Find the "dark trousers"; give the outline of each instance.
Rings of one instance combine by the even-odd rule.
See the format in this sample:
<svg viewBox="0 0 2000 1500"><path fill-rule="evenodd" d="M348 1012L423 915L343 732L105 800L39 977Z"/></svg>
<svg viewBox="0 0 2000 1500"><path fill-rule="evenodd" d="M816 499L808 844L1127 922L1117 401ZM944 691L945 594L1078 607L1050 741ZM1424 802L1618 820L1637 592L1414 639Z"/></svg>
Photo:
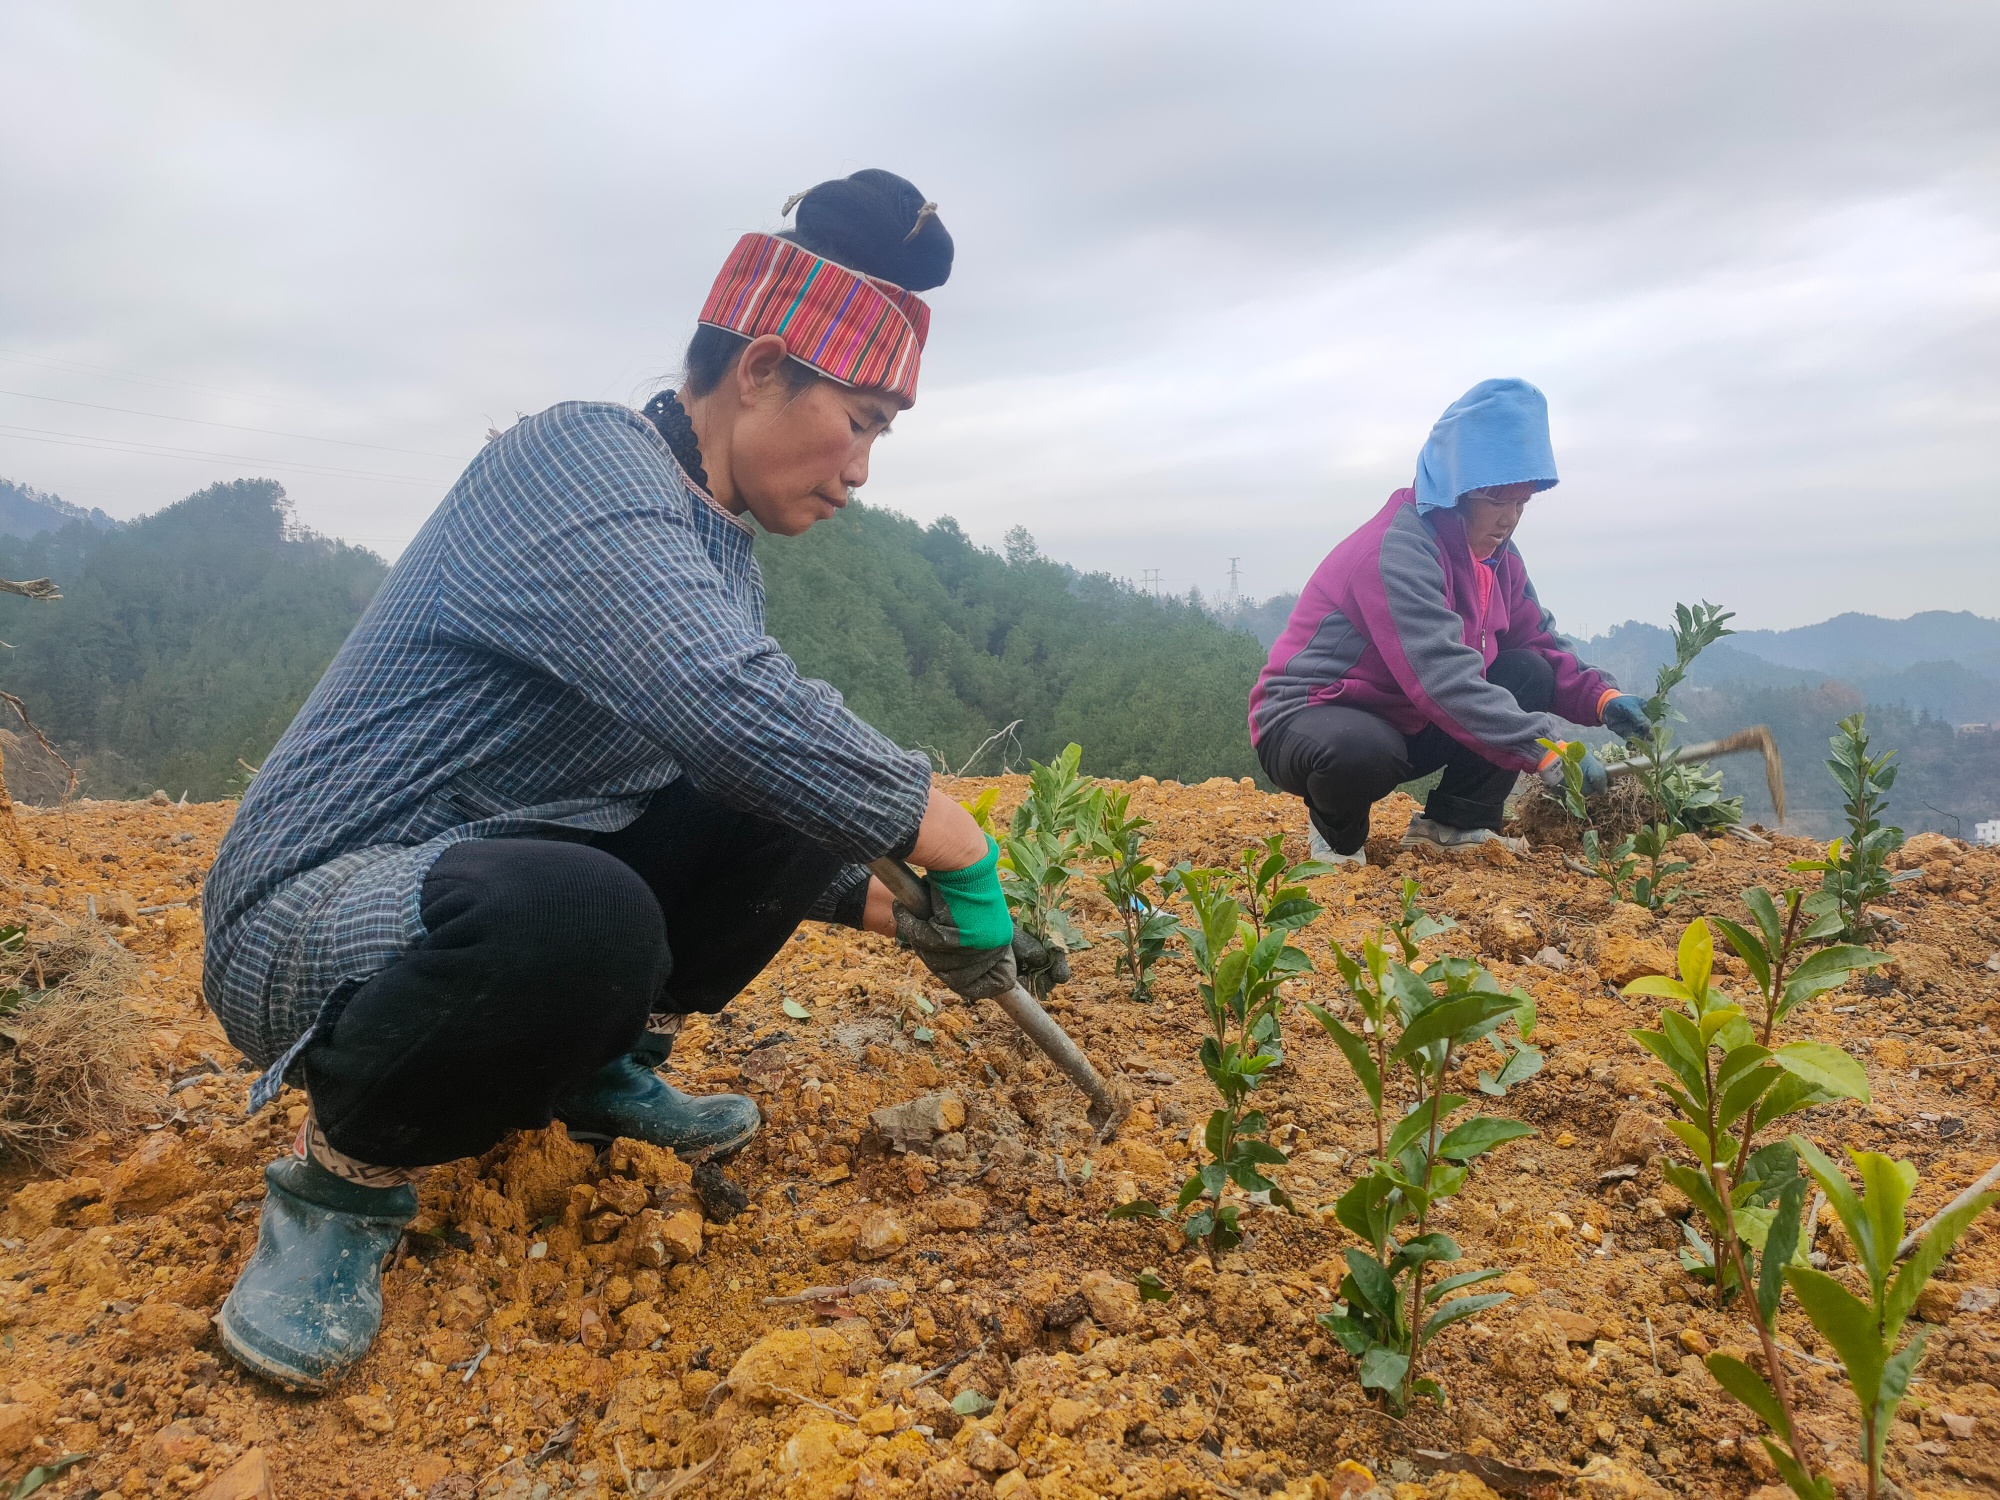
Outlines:
<svg viewBox="0 0 2000 1500"><path fill-rule="evenodd" d="M337 1151L382 1166L423 1166L484 1152L512 1129L546 1127L558 1097L640 1042L650 1013L715 1013L765 967L833 880L845 861L788 828L720 805L683 779L658 793L632 826L582 843L534 838L467 841L447 849L427 876L421 894L425 941L345 997L328 1034L303 1053L303 1071L318 1123Z"/></svg>
<svg viewBox="0 0 2000 1500"><path fill-rule="evenodd" d="M1494 764L1432 724L1407 739L1373 712L1337 705L1316 705L1299 710L1265 732L1258 747L1260 761L1275 784L1305 801L1314 825L1336 852L1353 853L1366 843L1371 805L1402 784L1443 768L1443 777L1427 799L1426 814L1436 821L1457 828L1501 828L1505 799L1516 779L1517 771ZM1500 651L1486 673L1488 681L1507 689L1525 711L1547 711L1554 696L1554 671L1546 659L1529 651Z"/></svg>

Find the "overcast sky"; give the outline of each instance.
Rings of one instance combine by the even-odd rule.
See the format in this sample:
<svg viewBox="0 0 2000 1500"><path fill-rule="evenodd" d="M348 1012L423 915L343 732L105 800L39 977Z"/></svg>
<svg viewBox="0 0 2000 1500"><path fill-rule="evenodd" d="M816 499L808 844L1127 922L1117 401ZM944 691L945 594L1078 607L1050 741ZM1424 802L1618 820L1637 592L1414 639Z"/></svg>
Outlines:
<svg viewBox="0 0 2000 1500"><path fill-rule="evenodd" d="M937 201L959 247L954 279L937 293L919 403L880 446L866 498L926 521L948 513L989 545L1018 522L1058 560L1220 594L1235 555L1248 596L1296 588L1327 549L1404 483L1437 412L1479 378L1518 374L1549 393L1562 485L1532 505L1519 538L1543 597L1568 629L1666 617L1676 599L1714 598L1757 627L1945 607L2000 615L2000 8L1980 3L1610 4L1011 5L53 5L0 1L0 474L125 518L155 509L217 478L279 477L308 525L396 554L493 426L568 397L640 402L676 367L709 280L738 233L776 226L787 194L866 165L901 171Z"/></svg>

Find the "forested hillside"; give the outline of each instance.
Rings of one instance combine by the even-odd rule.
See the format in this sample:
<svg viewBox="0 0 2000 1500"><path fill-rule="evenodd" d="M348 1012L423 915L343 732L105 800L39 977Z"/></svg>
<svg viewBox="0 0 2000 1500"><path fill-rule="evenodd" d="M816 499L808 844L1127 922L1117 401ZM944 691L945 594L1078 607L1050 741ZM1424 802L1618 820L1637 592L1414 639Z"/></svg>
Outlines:
<svg viewBox="0 0 2000 1500"><path fill-rule="evenodd" d="M760 539L758 553L768 587L770 628L806 672L836 684L857 712L901 743L929 748L940 763L957 771L984 741L1019 720L1013 743L997 741L971 769L989 773L1051 755L1071 740L1084 744L1089 772L1119 778L1147 774L1183 780L1259 774L1245 726L1245 701L1264 654L1255 641L1183 601L1152 598L1101 575L1086 575L1038 556L1023 532L1012 535L1006 557L975 546L949 517L925 528L892 512L856 505L798 539Z"/></svg>
<svg viewBox="0 0 2000 1500"><path fill-rule="evenodd" d="M363 549L295 532L282 488L273 481L245 480L210 487L158 513L107 531L81 520L32 538L0 537L0 577L53 577L65 596L53 604L0 595L0 636L16 649L0 654L0 687L24 699L39 725L79 768L86 792L107 796L142 794L158 786L199 799L226 794L240 756L255 765L290 720L387 571L381 559ZM51 801L60 786L45 758L24 748L7 756L16 795Z"/></svg>

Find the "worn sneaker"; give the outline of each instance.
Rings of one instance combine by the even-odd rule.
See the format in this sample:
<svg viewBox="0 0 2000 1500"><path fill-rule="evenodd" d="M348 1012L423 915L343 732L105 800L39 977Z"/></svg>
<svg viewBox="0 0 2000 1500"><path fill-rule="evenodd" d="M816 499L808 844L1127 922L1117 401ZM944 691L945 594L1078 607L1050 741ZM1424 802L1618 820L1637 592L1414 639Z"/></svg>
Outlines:
<svg viewBox="0 0 2000 1500"><path fill-rule="evenodd" d="M1459 828L1436 821L1419 812L1413 816L1399 846L1406 849L1425 846L1448 851L1466 850L1486 843L1497 842L1510 852L1524 855L1529 851L1526 839L1505 836L1486 828Z"/></svg>
<svg viewBox="0 0 2000 1500"><path fill-rule="evenodd" d="M1365 846L1348 855L1336 852L1320 833L1316 826L1309 824L1309 857L1315 861L1335 865L1365 866L1367 862Z"/></svg>

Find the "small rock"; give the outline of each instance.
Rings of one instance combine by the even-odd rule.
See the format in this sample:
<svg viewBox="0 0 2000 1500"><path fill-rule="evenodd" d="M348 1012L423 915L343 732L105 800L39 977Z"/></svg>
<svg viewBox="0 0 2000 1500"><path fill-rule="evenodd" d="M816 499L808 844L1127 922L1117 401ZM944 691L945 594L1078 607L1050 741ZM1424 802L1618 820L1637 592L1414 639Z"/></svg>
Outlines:
<svg viewBox="0 0 2000 1500"><path fill-rule="evenodd" d="M1487 913L1479 922L1477 932L1482 949L1486 952L1510 958L1523 957L1536 951L1542 944L1543 938L1534 921L1527 911L1500 909Z"/></svg>
<svg viewBox="0 0 2000 1500"><path fill-rule="evenodd" d="M261 1449L251 1448L200 1491L194 1500L273 1500L273 1488L268 1466Z"/></svg>
<svg viewBox="0 0 2000 1500"><path fill-rule="evenodd" d="M1685 1351L1698 1357L1706 1357L1711 1351L1711 1347L1706 1337L1697 1328L1688 1327L1681 1329L1677 1337L1680 1345Z"/></svg>
<svg viewBox="0 0 2000 1500"><path fill-rule="evenodd" d="M1643 1166L1655 1156L1665 1152L1670 1136L1658 1119L1642 1110L1629 1108L1620 1113L1599 1159L1608 1164L1630 1164Z"/></svg>
<svg viewBox="0 0 2000 1500"><path fill-rule="evenodd" d="M1559 973L1566 972L1570 967L1570 960L1554 946L1545 946L1533 955L1529 962Z"/></svg>
<svg viewBox="0 0 2000 1500"><path fill-rule="evenodd" d="M529 1223L560 1213L569 1202L572 1187L587 1180L595 1164L596 1154L589 1146L570 1141L566 1128L558 1121L542 1131L523 1132L509 1152L499 1174L505 1196L519 1205Z"/></svg>
<svg viewBox="0 0 2000 1500"><path fill-rule="evenodd" d="M115 927L134 927L138 922L137 903L131 893L120 890L98 894L93 898L97 920L105 925Z"/></svg>
<svg viewBox="0 0 2000 1500"><path fill-rule="evenodd" d="M1972 1285L1964 1288L1955 1307L1958 1312L1983 1313L2000 1306L2000 1288Z"/></svg>
<svg viewBox="0 0 2000 1500"><path fill-rule="evenodd" d="M719 1163L709 1159L700 1164L693 1172L692 1186L704 1214L709 1221L720 1224L730 1223L750 1206L749 1195L725 1175Z"/></svg>
<svg viewBox="0 0 2000 1500"><path fill-rule="evenodd" d="M963 1231L977 1229L984 1220L984 1205L974 1198L953 1195L937 1200L930 1205L929 1213L940 1230Z"/></svg>
<svg viewBox="0 0 2000 1500"><path fill-rule="evenodd" d="M644 1184L628 1178L612 1177L601 1181L597 1186L598 1201L611 1210L629 1217L645 1210L650 1205L650 1193Z"/></svg>
<svg viewBox="0 0 2000 1500"><path fill-rule="evenodd" d="M1078 1429L1094 1412L1095 1408L1088 1403L1060 1396L1052 1401L1047 1410L1047 1420L1052 1430L1066 1437L1073 1436Z"/></svg>
<svg viewBox="0 0 2000 1500"><path fill-rule="evenodd" d="M857 1261L868 1262L886 1259L904 1248L908 1241L908 1231L902 1222L886 1210L877 1209L866 1216L856 1230L851 1257Z"/></svg>
<svg viewBox="0 0 2000 1500"><path fill-rule="evenodd" d="M1115 1335L1129 1332L1139 1319L1140 1299L1137 1285L1099 1270L1085 1274L1080 1288L1094 1320L1108 1332Z"/></svg>
<svg viewBox="0 0 2000 1500"><path fill-rule="evenodd" d="M1591 959L1599 974L1607 983L1621 987L1647 975L1670 974L1675 973L1675 960L1663 943L1656 939L1613 933L1601 938Z"/></svg>
<svg viewBox="0 0 2000 1500"><path fill-rule="evenodd" d="M895 1413L893 1407L885 1404L871 1409L863 1413L858 1420L859 1431L870 1436L881 1436L892 1432L895 1427Z"/></svg>
<svg viewBox="0 0 2000 1500"><path fill-rule="evenodd" d="M993 1492L996 1500L1031 1500L1037 1493L1033 1485L1018 1468L1002 1474L994 1481Z"/></svg>
<svg viewBox="0 0 2000 1500"><path fill-rule="evenodd" d="M1558 1388L1545 1392L1542 1398L1545 1405L1557 1416L1567 1416L1571 1408L1571 1401L1568 1392Z"/></svg>
<svg viewBox="0 0 2000 1500"><path fill-rule="evenodd" d="M181 1137L169 1129L152 1134L111 1173L104 1197L118 1217L151 1213L196 1190L203 1182L203 1174L190 1158Z"/></svg>
<svg viewBox="0 0 2000 1500"><path fill-rule="evenodd" d="M192 1347L209 1333L210 1319L197 1311L170 1302L156 1301L140 1305L124 1322L132 1350L137 1353L150 1354Z"/></svg>
<svg viewBox="0 0 2000 1500"><path fill-rule="evenodd" d="M385 1436L394 1430L394 1417L385 1400L379 1395L367 1394L347 1397L341 1402L343 1411L350 1423L360 1430Z"/></svg>
<svg viewBox="0 0 2000 1500"><path fill-rule="evenodd" d="M27 1451L34 1439L38 1426L34 1409L25 1403L9 1402L0 1405L0 1461L10 1461Z"/></svg>
<svg viewBox="0 0 2000 1500"><path fill-rule="evenodd" d="M991 1430L975 1426L964 1450L964 1460L973 1468L989 1475L1018 1468L1021 1461L1019 1454Z"/></svg>
<svg viewBox="0 0 2000 1500"><path fill-rule="evenodd" d="M954 1093L944 1092L921 1097L901 1105L873 1110L869 1117L870 1126L898 1150L917 1148L928 1149L936 1137L959 1129L965 1122L965 1107Z"/></svg>
<svg viewBox="0 0 2000 1500"><path fill-rule="evenodd" d="M1949 1322L1957 1306L1962 1288L1947 1282L1931 1280L1919 1291L1913 1311L1918 1320L1941 1326Z"/></svg>
<svg viewBox="0 0 2000 1500"><path fill-rule="evenodd" d="M150 805L157 806L167 806L172 805L172 799L165 790L156 788L150 795L147 800Z"/></svg>
<svg viewBox="0 0 2000 1500"><path fill-rule="evenodd" d="M1939 1412L1940 1417L1947 1430L1954 1439L1968 1439L1975 1435L1977 1424L1975 1417L1951 1412Z"/></svg>
<svg viewBox="0 0 2000 1500"><path fill-rule="evenodd" d="M700 1214L692 1210L683 1210L663 1217L658 1229L658 1234L671 1263L677 1265L692 1261L700 1255L703 1247L702 1220Z"/></svg>
<svg viewBox="0 0 2000 1500"><path fill-rule="evenodd" d="M992 1398L972 1388L959 1390L950 1403L951 1410L962 1418L981 1418L994 1409L995 1403Z"/></svg>
<svg viewBox="0 0 2000 1500"><path fill-rule="evenodd" d="M781 1330L767 1335L744 1351L727 1376L733 1397L746 1402L773 1405L794 1400L786 1391L818 1398L828 1376L840 1377L852 1355L847 1341L832 1330L816 1328Z"/></svg>
<svg viewBox="0 0 2000 1500"><path fill-rule="evenodd" d="M1596 1319L1571 1311L1559 1309L1552 1309L1546 1314L1570 1344L1585 1345L1595 1342L1601 1335L1601 1325Z"/></svg>

